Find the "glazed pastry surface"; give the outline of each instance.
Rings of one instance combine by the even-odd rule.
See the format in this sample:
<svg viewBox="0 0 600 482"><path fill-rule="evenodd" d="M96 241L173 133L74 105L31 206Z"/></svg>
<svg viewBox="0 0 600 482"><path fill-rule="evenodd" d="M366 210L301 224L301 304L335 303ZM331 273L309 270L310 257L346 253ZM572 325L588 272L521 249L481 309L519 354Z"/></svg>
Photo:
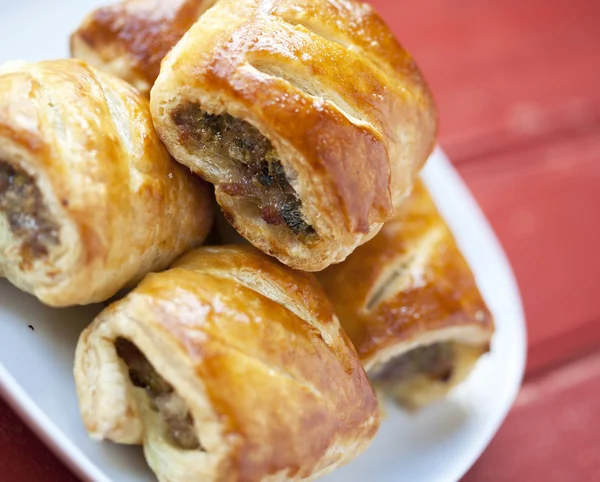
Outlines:
<svg viewBox="0 0 600 482"><path fill-rule="evenodd" d="M478 289L473 275L454 240L452 234L423 184L419 182L409 198L375 238L355 251L344 263L331 267L318 275L320 280L332 302L342 325L354 344L369 375L376 385L382 387L404 405L416 408L443 397L457 384L466 378L481 355L488 351L494 330L493 319Z"/></svg>
<svg viewBox="0 0 600 482"><path fill-rule="evenodd" d="M159 73L161 60L195 22L203 12L213 4L216 0L127 0L116 4L102 7L90 13L70 38L71 56L81 59L98 68L126 80L147 97Z"/></svg>
<svg viewBox="0 0 600 482"><path fill-rule="evenodd" d="M415 176L433 149L437 118L432 97L413 59L403 50L379 16L368 5L351 1L315 0L221 0L206 12L164 59L159 77L151 93L151 110L158 133L176 159L215 185L216 199L235 229L255 246L297 270L317 271L346 258L356 247L374 236L411 188Z"/></svg>
<svg viewBox="0 0 600 482"><path fill-rule="evenodd" d="M146 99L125 82L75 60L61 60L29 64L20 62L5 65L0 76L0 272L18 287L37 296L44 303L54 306L85 304L107 300L119 290L135 283L150 271L164 269L178 256L202 243L210 227L212 216L208 186L171 158L153 129Z"/></svg>
<svg viewBox="0 0 600 482"><path fill-rule="evenodd" d="M126 297L107 308L80 337L76 353L75 376L84 423L93 438L131 444L143 444L147 460L160 481L286 481L311 480L353 459L366 448L379 426L378 402L352 345L340 327L328 300L314 276L290 270L250 246L203 247L181 258L166 272L150 275Z"/></svg>

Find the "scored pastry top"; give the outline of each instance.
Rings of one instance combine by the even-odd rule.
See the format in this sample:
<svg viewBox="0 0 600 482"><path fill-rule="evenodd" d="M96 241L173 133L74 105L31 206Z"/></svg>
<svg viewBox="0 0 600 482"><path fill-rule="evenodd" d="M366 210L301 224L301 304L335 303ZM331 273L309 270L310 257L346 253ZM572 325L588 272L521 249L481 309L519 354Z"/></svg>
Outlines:
<svg viewBox="0 0 600 482"><path fill-rule="evenodd" d="M311 274L295 272L249 246L199 248L180 259L166 272L149 275L131 294L107 308L82 335L77 349L76 378L84 422L92 436L124 443L143 443L148 461L159 477L178 481L177 475L203 475L203 480L286 480L309 480L353 458L367 446L379 424L378 403L352 345L343 332L321 287ZM187 408L183 411L193 428L192 436L179 426L175 443L160 426L138 389L132 389L123 360L137 372L135 349L139 350L159 374L159 383L152 377L157 388L166 383ZM123 340L136 345L133 350Z"/></svg>
<svg viewBox="0 0 600 482"><path fill-rule="evenodd" d="M70 38L71 55L80 58L103 70L118 76L129 82L147 96L158 75L162 59L194 23L202 13L213 4L216 0L126 0L116 4L104 6L90 13Z"/></svg>
<svg viewBox="0 0 600 482"><path fill-rule="evenodd" d="M431 95L414 61L395 39L392 33L370 6L353 1L223 0L207 11L166 57L158 79L151 93L151 106L156 128L174 157L215 185L217 200L238 231L255 245L293 267L314 271L344 259L355 247L373 236L392 214L394 204L402 199L433 147L436 128L435 107ZM257 199L261 209L252 211L244 199Z"/></svg>
<svg viewBox="0 0 600 482"><path fill-rule="evenodd" d="M478 289L474 276L456 244L450 231L423 184L419 181L411 195L394 216L373 240L357 249L344 263L331 267L319 274L319 278L334 305L343 327L353 342L365 367L368 371L391 358L415 347L452 340L474 345L488 345L494 330L493 319Z"/></svg>
<svg viewBox="0 0 600 482"><path fill-rule="evenodd" d="M35 63L12 62L3 66L0 75L0 269L10 281L50 305L63 306L103 301L131 282L137 282L152 269L163 269L182 253L201 244L210 228L212 218L208 185L172 159L154 130L146 99L127 83L77 60L58 60Z"/></svg>

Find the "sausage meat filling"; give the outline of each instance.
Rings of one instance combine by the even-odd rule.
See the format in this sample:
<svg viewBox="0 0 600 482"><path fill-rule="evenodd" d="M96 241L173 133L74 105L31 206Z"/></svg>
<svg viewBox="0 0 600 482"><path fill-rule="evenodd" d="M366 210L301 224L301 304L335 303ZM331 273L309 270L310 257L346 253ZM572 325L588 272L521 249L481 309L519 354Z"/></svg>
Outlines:
<svg viewBox="0 0 600 482"><path fill-rule="evenodd" d="M410 379L420 375L429 377L434 380L444 382L449 381L452 377L455 358L453 346L451 343L437 343L427 346L425 346L414 349L390 361L371 377L374 382L392 382L396 383L410 380Z"/></svg>
<svg viewBox="0 0 600 482"><path fill-rule="evenodd" d="M24 252L34 258L47 255L49 247L57 245L59 241L59 230L50 213L43 201L43 197L32 176L8 163L0 160L0 213L5 215L11 230L13 234L21 239Z"/></svg>
<svg viewBox="0 0 600 482"><path fill-rule="evenodd" d="M250 124L227 114L219 115L211 115L203 112L197 104L189 104L176 111L173 115L173 120L180 130L180 139L190 147L204 149L214 154L234 161L239 167L239 178L219 185L223 192L231 196L244 197L259 208L263 220L270 225L286 225L295 235L304 236L314 234L314 230L304 219L301 209L302 204L297 194L291 186L275 149L269 140Z"/></svg>
<svg viewBox="0 0 600 482"><path fill-rule="evenodd" d="M160 376L141 351L131 342L123 338L118 338L114 344L118 355L125 363L129 370L129 377L134 386L144 389L150 401L151 408L160 414L166 425L169 436L176 446L185 450L203 450L194 428L194 421L184 400L174 391L173 387Z"/></svg>

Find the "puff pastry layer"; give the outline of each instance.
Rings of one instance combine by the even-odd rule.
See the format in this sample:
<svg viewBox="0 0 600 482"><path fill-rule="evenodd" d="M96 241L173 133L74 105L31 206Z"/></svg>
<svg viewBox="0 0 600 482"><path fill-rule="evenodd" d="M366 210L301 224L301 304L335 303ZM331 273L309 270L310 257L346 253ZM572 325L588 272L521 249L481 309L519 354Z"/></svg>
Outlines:
<svg viewBox="0 0 600 482"><path fill-rule="evenodd" d="M477 288L476 282L451 233L424 186L419 182L410 197L374 239L357 249L344 263L330 268L319 274L319 278L333 304L343 327L352 340L371 379L408 408L417 408L445 396L450 389L466 378L481 355L488 351L494 330L493 319Z"/></svg>
<svg viewBox="0 0 600 482"><path fill-rule="evenodd" d="M343 259L358 246L374 236L392 214L393 208L410 190L414 178L433 148L437 117L431 95L413 59L400 46L379 16L368 5L351 1L315 0L221 0L205 13L165 58L151 94L151 109L157 131L175 158L215 185L216 199L232 224L249 242L293 268L314 272Z"/></svg>
<svg viewBox="0 0 600 482"><path fill-rule="evenodd" d="M72 56L81 59L102 70L118 76L132 84L143 94L147 96L159 73L161 61L166 54L179 40L205 10L214 4L215 0L127 0L120 3L99 8L88 15L77 30L70 37L70 47Z"/></svg>
<svg viewBox="0 0 600 482"><path fill-rule="evenodd" d="M161 481L286 481L311 480L352 459L365 449L379 426L378 402L352 345L343 332L322 289L311 275L290 270L250 246L240 247L205 247L185 255L166 272L150 275L126 297L105 309L81 336L76 351L75 377L84 423L92 437L128 444L143 444L147 461Z"/></svg>
<svg viewBox="0 0 600 482"><path fill-rule="evenodd" d="M180 254L202 243L209 229L212 216L208 186L171 158L153 129L146 100L133 88L121 80L93 69L80 61L64 60L33 64L13 63L4 67L0 79L0 271L14 284L52 306L65 306L103 301L127 285L137 282L150 271L164 269Z"/></svg>

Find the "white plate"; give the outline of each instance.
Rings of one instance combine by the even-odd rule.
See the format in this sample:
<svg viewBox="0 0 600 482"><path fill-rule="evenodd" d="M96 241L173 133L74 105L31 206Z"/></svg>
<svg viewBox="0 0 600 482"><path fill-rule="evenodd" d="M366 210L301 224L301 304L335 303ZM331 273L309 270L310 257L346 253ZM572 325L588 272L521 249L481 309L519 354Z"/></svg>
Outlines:
<svg viewBox="0 0 600 482"><path fill-rule="evenodd" d="M414 415L407 415L391 406L378 435L369 450L353 463L322 479L328 482L456 481L468 470L487 445L507 413L519 388L524 367L526 341L523 311L514 277L496 238L467 189L442 152L438 149L429 161L424 173L425 179L475 273L481 290L496 319L497 329L491 353L480 362L472 376L445 401ZM73 355L78 334L102 307L55 310L44 307L33 298L20 292L5 281L0 281L0 391L43 440L81 477L96 481L138 481L153 480L139 448L89 441L80 421L72 374ZM90 9L100 4L101 0L73 0L63 1L37 0L0 0L0 60L37 60L67 56L67 35Z"/></svg>

